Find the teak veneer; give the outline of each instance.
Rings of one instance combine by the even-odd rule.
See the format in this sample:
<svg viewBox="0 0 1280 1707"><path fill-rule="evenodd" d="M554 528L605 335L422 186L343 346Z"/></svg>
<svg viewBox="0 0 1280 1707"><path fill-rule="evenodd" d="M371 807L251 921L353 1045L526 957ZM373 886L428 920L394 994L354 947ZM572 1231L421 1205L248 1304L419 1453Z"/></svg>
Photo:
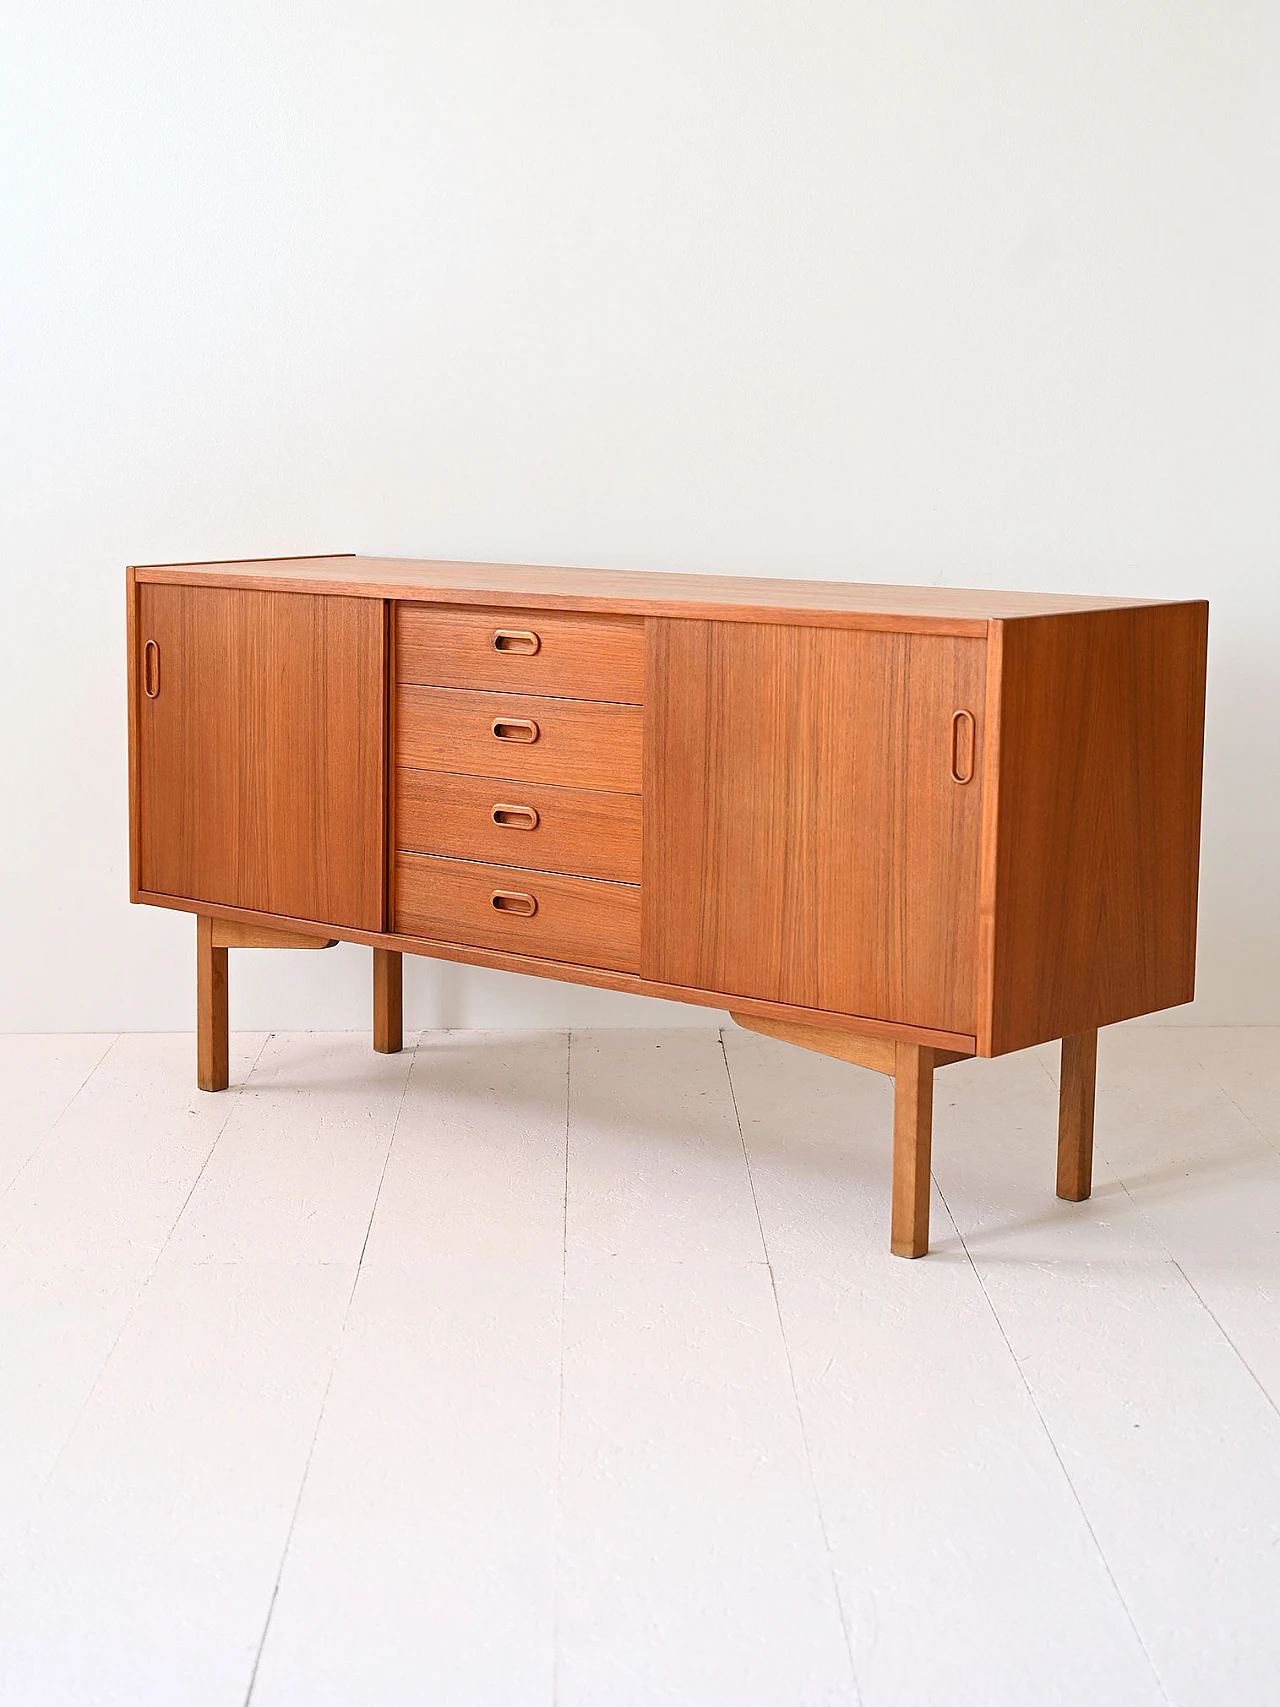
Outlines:
<svg viewBox="0 0 1280 1707"><path fill-rule="evenodd" d="M711 1005L749 1029L894 1077L893 1252L910 1257L927 1251L933 1073L950 1062L1062 1039L1057 1193L1077 1202L1090 1194L1097 1028L1190 1000L1194 987L1207 604L335 556L135 567L128 571L131 899L197 914L198 1084L211 1091L227 1086L227 950L362 942L374 948L374 1048L401 1048L401 954L416 953Z"/></svg>

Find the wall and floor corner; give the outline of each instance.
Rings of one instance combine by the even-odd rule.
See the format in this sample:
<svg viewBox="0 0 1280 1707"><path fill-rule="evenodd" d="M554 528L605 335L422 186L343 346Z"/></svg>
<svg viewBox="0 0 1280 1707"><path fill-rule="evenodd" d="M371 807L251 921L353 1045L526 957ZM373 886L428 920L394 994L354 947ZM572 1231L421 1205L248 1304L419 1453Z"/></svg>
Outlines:
<svg viewBox="0 0 1280 1707"><path fill-rule="evenodd" d="M0 680L5 961L0 1030L188 1028L192 1004L191 921L127 907L122 566L135 561L335 550L1183 597L1212 600L1199 1000L1173 1017L1212 1025L1280 1021L1279 800L1270 785L1280 733L1272 657L1280 597L1278 380L1280 15L1248 7L968 9L656 5L608 18L574 5L378 6L346 21L287 6L43 8L18 0L0 66L4 374L0 387ZM711 1014L421 961L408 969L410 1026L706 1023ZM241 958L232 1023L249 1027L367 1026L368 954L340 947L317 969L283 954Z"/></svg>

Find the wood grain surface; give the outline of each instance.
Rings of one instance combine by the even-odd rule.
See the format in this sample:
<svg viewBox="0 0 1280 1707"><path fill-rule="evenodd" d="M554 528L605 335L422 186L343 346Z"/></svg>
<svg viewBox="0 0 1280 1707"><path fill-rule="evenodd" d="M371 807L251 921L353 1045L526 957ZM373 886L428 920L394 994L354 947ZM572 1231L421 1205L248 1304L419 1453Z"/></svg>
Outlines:
<svg viewBox="0 0 1280 1707"><path fill-rule="evenodd" d="M1083 1201L1089 1199L1092 1183L1097 1050L1097 1030L1062 1038L1059 1101L1058 1152L1056 1194L1067 1201Z"/></svg>
<svg viewBox="0 0 1280 1707"><path fill-rule="evenodd" d="M138 903L140 888L139 711L141 644L138 638L138 614L139 592L134 569L128 569L126 576L126 604L128 781L129 885L131 903Z"/></svg>
<svg viewBox="0 0 1280 1707"><path fill-rule="evenodd" d="M984 642L944 637L654 620L647 645L643 973L647 978L952 1032L971 1033L975 1019L985 661ZM951 776L952 717L962 707L974 715L980 762L973 781L959 785Z"/></svg>
<svg viewBox="0 0 1280 1707"><path fill-rule="evenodd" d="M932 1049L901 1041L896 1047L891 1228L891 1252L903 1258L917 1258L928 1254L929 1240L934 1056Z"/></svg>
<svg viewBox="0 0 1280 1707"><path fill-rule="evenodd" d="M135 691L138 767L138 860L140 889L317 921L378 930L383 922L383 606L363 599L146 584L140 586L136 644L157 643L161 661L161 691L153 700Z"/></svg>
<svg viewBox="0 0 1280 1707"><path fill-rule="evenodd" d="M1208 605L1191 603L1005 623L1001 643L998 780L989 881L989 1007L980 1017L981 1052L998 1054L1190 1001L1194 986Z"/></svg>
<svg viewBox="0 0 1280 1707"><path fill-rule="evenodd" d="M897 1073L896 1043L894 1039L809 1024L803 1024L731 1011L730 1018L744 1029L890 1076ZM935 1048L932 1052L934 1068L973 1058L973 1051L951 1051Z"/></svg>
<svg viewBox="0 0 1280 1707"><path fill-rule="evenodd" d="M399 1053L403 1047L403 998L402 953L374 947L372 964L373 980L373 1045L375 1052L386 1054Z"/></svg>
<svg viewBox="0 0 1280 1707"><path fill-rule="evenodd" d="M323 950L336 946L337 939L321 935L291 931L284 931L219 919L213 919L212 940L215 947L243 949L274 949L312 951Z"/></svg>
<svg viewBox="0 0 1280 1707"><path fill-rule="evenodd" d="M395 923L400 932L502 949L621 972L636 972L639 959L639 891L632 886L484 864L400 853L396 861ZM494 909L494 893L527 895L537 906L531 917Z"/></svg>
<svg viewBox="0 0 1280 1707"><path fill-rule="evenodd" d="M896 1045L893 1039L873 1037L827 1028L807 1026L743 1013L731 1012L730 1017L741 1028L890 1076L896 1072Z"/></svg>
<svg viewBox="0 0 1280 1707"><path fill-rule="evenodd" d="M135 566L140 581L341 592L349 595L448 604L485 603L500 608L595 610L615 615L696 617L827 626L882 627L900 631L947 632L981 637L988 620L1070 611L1097 610L1151 602L1086 596L893 585L852 580L832 582L792 579L401 559L346 555L326 559L302 558L199 564Z"/></svg>
<svg viewBox="0 0 1280 1707"><path fill-rule="evenodd" d="M213 1092L227 1089L229 1082L228 950L217 945L214 936L215 920L201 914L196 921L196 948L197 970L196 981L197 1083L201 1090Z"/></svg>
<svg viewBox="0 0 1280 1707"><path fill-rule="evenodd" d="M640 707L537 696L431 688L398 683L396 693L396 764L400 766L625 793L640 793L643 722ZM536 727L536 740L504 739L494 733L494 724L519 732L522 724Z"/></svg>
<svg viewBox="0 0 1280 1707"><path fill-rule="evenodd" d="M550 871L633 884L640 882L642 836L640 796L411 769L397 769L395 822L400 850Z"/></svg>
<svg viewBox="0 0 1280 1707"><path fill-rule="evenodd" d="M644 690L644 631L642 621L634 617L585 616L544 611L523 612L500 609L405 603L397 610L397 679L404 683L570 697L576 699L640 703Z"/></svg>

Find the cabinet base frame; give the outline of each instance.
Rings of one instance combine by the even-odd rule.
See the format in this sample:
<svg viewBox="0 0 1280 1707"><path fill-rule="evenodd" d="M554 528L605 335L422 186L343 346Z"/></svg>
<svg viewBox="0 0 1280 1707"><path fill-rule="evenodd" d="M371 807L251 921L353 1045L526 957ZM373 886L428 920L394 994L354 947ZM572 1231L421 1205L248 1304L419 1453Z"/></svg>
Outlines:
<svg viewBox="0 0 1280 1707"><path fill-rule="evenodd" d="M228 950L232 948L270 948L303 951L328 949L336 945L337 939L239 921L198 913L196 917L197 977L197 1083L200 1090L215 1092L229 1088Z"/></svg>
<svg viewBox="0 0 1280 1707"><path fill-rule="evenodd" d="M895 1080L891 1252L911 1259L927 1254L929 1245L933 1080L935 1069L973 1057L973 1052L785 1020L739 1010L730 1016L742 1028L887 1075ZM197 913L197 1079L200 1090L221 1091L229 1085L228 949L246 947L302 950L331 948L338 939ZM1096 1029L1062 1039L1057 1180L1057 1196L1069 1201L1084 1201L1091 1192L1097 1037ZM397 1053L403 1048L402 990L403 952L373 945L373 1048L380 1053Z"/></svg>
<svg viewBox="0 0 1280 1707"><path fill-rule="evenodd" d="M934 1069L973 1056L903 1041L891 1042L854 1033L776 1021L734 1011L730 1017L743 1028L891 1076L894 1080L894 1133L891 1223L891 1252L911 1259L928 1254L929 1242L933 1077ZM1056 1195L1068 1201L1085 1201L1091 1192L1097 1041L1096 1029L1062 1039Z"/></svg>
<svg viewBox="0 0 1280 1707"><path fill-rule="evenodd" d="M750 1014L819 1029L832 1024L847 1033L923 1043L959 1058L978 1051L975 1035L882 1022L868 1016L831 1014L766 1000L661 983L638 976L509 952L344 925L329 925L217 904L200 903L144 889L132 898L135 902L193 914L207 913L214 918L342 941L419 956L661 998L723 1011L732 1006ZM1117 1013L1116 1020L1132 1016Z"/></svg>
<svg viewBox="0 0 1280 1707"><path fill-rule="evenodd" d="M307 951L328 949L339 940L280 930L197 914L197 1022L198 1088L211 1092L229 1088L228 948L270 948ZM373 948L373 1047L379 1053L397 1053L403 1048L402 1005L402 954L396 951Z"/></svg>

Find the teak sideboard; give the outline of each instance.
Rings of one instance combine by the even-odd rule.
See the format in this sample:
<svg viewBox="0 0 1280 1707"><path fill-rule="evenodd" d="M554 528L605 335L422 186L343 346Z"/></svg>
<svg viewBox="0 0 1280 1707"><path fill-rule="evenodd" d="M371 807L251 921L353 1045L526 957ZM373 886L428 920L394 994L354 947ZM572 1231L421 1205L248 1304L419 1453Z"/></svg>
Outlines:
<svg viewBox="0 0 1280 1707"><path fill-rule="evenodd" d="M128 571L131 899L197 914L198 1084L208 1091L227 1087L227 949L365 943L374 949L374 1048L399 1049L401 954L416 953L729 1009L739 1025L894 1076L892 1251L910 1257L927 1251L933 1070L950 1062L1062 1039L1057 1191L1075 1201L1090 1193L1097 1028L1190 1000L1194 982L1207 604L383 559L350 556L135 567Z"/></svg>

